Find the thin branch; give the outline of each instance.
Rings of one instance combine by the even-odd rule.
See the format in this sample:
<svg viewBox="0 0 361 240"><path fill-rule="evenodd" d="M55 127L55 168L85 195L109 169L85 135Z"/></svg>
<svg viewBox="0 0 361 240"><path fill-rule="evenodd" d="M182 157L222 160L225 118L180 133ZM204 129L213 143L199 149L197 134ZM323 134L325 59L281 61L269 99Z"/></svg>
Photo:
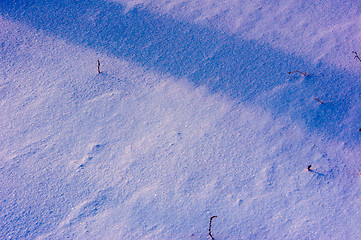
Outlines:
<svg viewBox="0 0 361 240"><path fill-rule="evenodd" d="M100 73L100 62L101 61L97 60L97 65L98 73Z"/></svg>
<svg viewBox="0 0 361 240"><path fill-rule="evenodd" d="M297 72L298 73L300 73L304 75L304 76L308 76L310 75L305 72L297 71L291 71L293 72L288 72L289 74Z"/></svg>
<svg viewBox="0 0 361 240"><path fill-rule="evenodd" d="M212 240L214 240L214 239L211 233L211 226L213 218L216 218L218 216L213 216L210 218L209 229L209 236L210 236Z"/></svg>
<svg viewBox="0 0 361 240"><path fill-rule="evenodd" d="M352 53L355 53L355 55L354 59L358 59L360 62L361 60L356 51L352 51Z"/></svg>
<svg viewBox="0 0 361 240"><path fill-rule="evenodd" d="M322 104L325 103L323 102L318 98L314 98L314 99Z"/></svg>
<svg viewBox="0 0 361 240"><path fill-rule="evenodd" d="M317 174L319 176L327 176L325 174L318 172L312 169L311 170L312 165L309 165L307 169L309 170L307 171L314 173L312 174Z"/></svg>

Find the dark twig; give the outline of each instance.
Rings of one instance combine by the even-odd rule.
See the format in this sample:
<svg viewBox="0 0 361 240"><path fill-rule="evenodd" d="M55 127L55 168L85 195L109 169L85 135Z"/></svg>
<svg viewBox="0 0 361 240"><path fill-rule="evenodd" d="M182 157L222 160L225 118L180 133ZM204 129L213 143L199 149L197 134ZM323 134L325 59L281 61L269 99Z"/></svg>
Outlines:
<svg viewBox="0 0 361 240"><path fill-rule="evenodd" d="M314 173L312 174L316 174L320 176L327 176L325 174L318 172L312 169L311 170L312 165L309 165L307 168L308 171Z"/></svg>
<svg viewBox="0 0 361 240"><path fill-rule="evenodd" d="M352 53L355 53L355 55L354 59L358 59L360 62L361 60L356 51L352 51Z"/></svg>
<svg viewBox="0 0 361 240"><path fill-rule="evenodd" d="M314 98L314 99L322 104L325 103L323 102L318 98Z"/></svg>
<svg viewBox="0 0 361 240"><path fill-rule="evenodd" d="M97 65L98 73L100 73L100 62L101 61L97 60Z"/></svg>
<svg viewBox="0 0 361 240"><path fill-rule="evenodd" d="M300 73L304 75L304 76L308 76L310 75L305 72L297 71L291 71L293 72L289 72L289 74L297 72L298 73Z"/></svg>
<svg viewBox="0 0 361 240"><path fill-rule="evenodd" d="M211 233L211 226L213 218L216 218L218 216L213 216L210 218L209 229L209 236L210 236L212 240L214 240L214 239Z"/></svg>

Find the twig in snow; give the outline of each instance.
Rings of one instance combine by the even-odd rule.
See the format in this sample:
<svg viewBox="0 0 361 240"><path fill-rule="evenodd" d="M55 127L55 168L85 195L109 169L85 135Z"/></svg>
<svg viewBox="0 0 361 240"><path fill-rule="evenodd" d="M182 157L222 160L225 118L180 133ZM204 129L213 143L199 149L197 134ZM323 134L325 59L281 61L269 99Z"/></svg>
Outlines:
<svg viewBox="0 0 361 240"><path fill-rule="evenodd" d="M352 53L355 53L355 55L354 59L357 59L361 61L361 60L356 51L352 51Z"/></svg>
<svg viewBox="0 0 361 240"><path fill-rule="evenodd" d="M100 72L100 62L101 61L97 60L97 68L99 74Z"/></svg>
<svg viewBox="0 0 361 240"><path fill-rule="evenodd" d="M323 102L318 98L314 98L314 99L322 104L325 103Z"/></svg>
<svg viewBox="0 0 361 240"><path fill-rule="evenodd" d="M304 76L308 76L310 75L305 72L297 71L291 71L293 72L289 72L289 74L297 72L298 73L300 73L304 75Z"/></svg>
<svg viewBox="0 0 361 240"><path fill-rule="evenodd" d="M312 170L311 169L312 165L309 165L307 169L309 170L307 171L314 171Z"/></svg>
<svg viewBox="0 0 361 240"><path fill-rule="evenodd" d="M210 218L209 229L209 236L210 236L212 240L214 240L214 239L211 233L211 226L213 218L216 218L218 216L213 216Z"/></svg>
<svg viewBox="0 0 361 240"><path fill-rule="evenodd" d="M318 175L321 176L327 176L325 174L318 172L312 169L311 170L312 165L309 165L307 169L308 169L308 171Z"/></svg>

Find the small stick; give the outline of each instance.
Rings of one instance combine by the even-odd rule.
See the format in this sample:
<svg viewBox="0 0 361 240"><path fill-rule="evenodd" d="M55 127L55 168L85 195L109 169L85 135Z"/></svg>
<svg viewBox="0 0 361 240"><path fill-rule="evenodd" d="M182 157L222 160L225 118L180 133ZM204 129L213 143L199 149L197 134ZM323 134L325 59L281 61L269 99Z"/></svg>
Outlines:
<svg viewBox="0 0 361 240"><path fill-rule="evenodd" d="M323 102L318 98L313 98L322 104L325 103Z"/></svg>
<svg viewBox="0 0 361 240"><path fill-rule="evenodd" d="M291 71L293 72L289 72L289 74L297 72L298 73L300 73L304 75L304 76L308 76L310 75L305 72L297 71Z"/></svg>
<svg viewBox="0 0 361 240"><path fill-rule="evenodd" d="M313 171L311 169L312 165L309 165L307 169L309 170L307 171Z"/></svg>
<svg viewBox="0 0 361 240"><path fill-rule="evenodd" d="M358 130L361 131L361 128Z"/></svg>
<svg viewBox="0 0 361 240"><path fill-rule="evenodd" d="M355 55L354 59L356 59L356 58L361 61L361 60L356 51L352 51L352 53L355 53Z"/></svg>
<svg viewBox="0 0 361 240"><path fill-rule="evenodd" d="M218 216L213 216L210 218L209 229L209 236L210 236L212 240L214 240L214 239L211 233L211 226L213 218L216 218Z"/></svg>
<svg viewBox="0 0 361 240"><path fill-rule="evenodd" d="M97 68L98 66L97 70L98 68L98 73L100 73L100 62L101 61L97 60Z"/></svg>

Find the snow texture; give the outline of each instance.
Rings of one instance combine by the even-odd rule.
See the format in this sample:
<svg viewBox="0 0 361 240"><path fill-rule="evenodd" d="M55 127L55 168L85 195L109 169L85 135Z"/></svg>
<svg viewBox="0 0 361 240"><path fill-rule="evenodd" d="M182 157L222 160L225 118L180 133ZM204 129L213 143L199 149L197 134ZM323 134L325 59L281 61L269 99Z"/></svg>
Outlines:
<svg viewBox="0 0 361 240"><path fill-rule="evenodd" d="M351 51L360 51L360 16L358 2L328 0L311 3L304 1L238 1L130 0L104 1L2 0L0 7L0 239L207 239L210 218L216 215L212 223L212 235L216 239L358 239L361 234L360 117L360 75L361 63ZM309 76L294 72L290 71L308 72ZM101 73L96 72L99 59Z"/></svg>

